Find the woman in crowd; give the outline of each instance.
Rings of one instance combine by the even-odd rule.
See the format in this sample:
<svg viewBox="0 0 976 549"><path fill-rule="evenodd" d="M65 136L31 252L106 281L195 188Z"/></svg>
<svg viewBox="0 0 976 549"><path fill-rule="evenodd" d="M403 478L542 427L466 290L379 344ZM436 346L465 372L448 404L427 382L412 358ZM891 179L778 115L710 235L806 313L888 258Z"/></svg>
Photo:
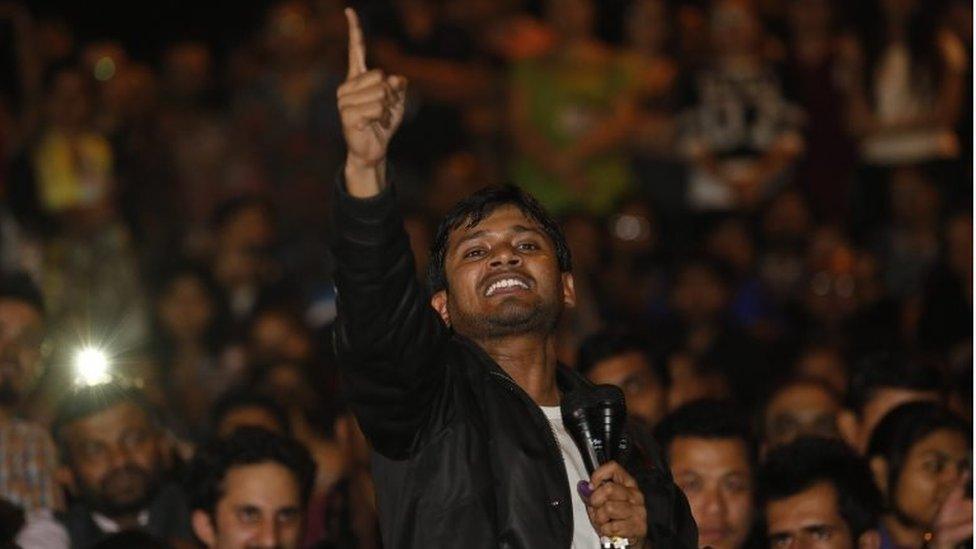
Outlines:
<svg viewBox="0 0 976 549"><path fill-rule="evenodd" d="M964 494L970 483L971 425L932 402L915 402L900 406L887 414L872 433L867 455L875 480L885 499L886 511L881 520L882 548L917 548L928 547L952 549L972 538L972 499Z"/></svg>

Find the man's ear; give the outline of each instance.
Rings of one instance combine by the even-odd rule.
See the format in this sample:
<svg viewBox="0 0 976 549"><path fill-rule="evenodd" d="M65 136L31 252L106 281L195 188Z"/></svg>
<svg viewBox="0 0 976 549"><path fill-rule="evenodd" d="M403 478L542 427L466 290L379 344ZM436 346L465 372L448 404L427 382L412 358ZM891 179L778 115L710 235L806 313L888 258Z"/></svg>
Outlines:
<svg viewBox="0 0 976 549"><path fill-rule="evenodd" d="M450 317L448 310L448 299L446 290L440 290L431 296L430 301L433 308L438 312L445 324L449 327L451 326Z"/></svg>
<svg viewBox="0 0 976 549"><path fill-rule="evenodd" d="M203 543L206 547L214 547L216 544L216 535L213 523L209 514L202 510L198 509L193 511L191 518L192 526L195 534Z"/></svg>
<svg viewBox="0 0 976 549"><path fill-rule="evenodd" d="M336 443L343 452L347 452L351 444L351 415L347 414L342 414L334 421L334 438Z"/></svg>
<svg viewBox="0 0 976 549"><path fill-rule="evenodd" d="M574 279L572 273L566 272L562 274L563 297L564 305L569 308L575 307L576 303L576 296Z"/></svg>
<svg viewBox="0 0 976 549"><path fill-rule="evenodd" d="M872 529L865 532L858 538L857 543L858 549L881 549L881 538L880 533L876 530Z"/></svg>
<svg viewBox="0 0 976 549"><path fill-rule="evenodd" d="M76 480L72 470L67 465L61 465L56 468L55 475L56 481L62 486L71 494L77 496L79 492Z"/></svg>
<svg viewBox="0 0 976 549"><path fill-rule="evenodd" d="M888 494L888 465L885 459L879 456L871 457L869 464L875 483L886 498Z"/></svg>
<svg viewBox="0 0 976 549"><path fill-rule="evenodd" d="M856 414L852 411L845 408L838 413L836 422L840 436L851 448L856 448L860 450L859 437L859 424Z"/></svg>

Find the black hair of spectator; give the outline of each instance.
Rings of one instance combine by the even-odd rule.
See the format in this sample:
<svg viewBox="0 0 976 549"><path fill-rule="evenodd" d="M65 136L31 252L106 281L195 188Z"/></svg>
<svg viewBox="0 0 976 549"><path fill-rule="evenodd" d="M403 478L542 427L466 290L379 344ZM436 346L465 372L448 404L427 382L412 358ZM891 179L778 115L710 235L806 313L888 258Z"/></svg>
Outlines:
<svg viewBox="0 0 976 549"><path fill-rule="evenodd" d="M136 406L144 412L151 425L158 428L159 424L158 413L150 403L142 391L134 387L117 382L103 384L78 387L65 396L59 404L51 428L53 437L59 448L63 460L70 462L72 458L64 434L65 428L75 422L124 403L130 403Z"/></svg>
<svg viewBox="0 0 976 549"><path fill-rule="evenodd" d="M848 405L856 414L861 415L865 406L878 390L884 388L896 388L923 391L940 391L942 387L938 373L907 353L888 351L873 354L859 362L852 375L848 395Z"/></svg>
<svg viewBox="0 0 976 549"><path fill-rule="evenodd" d="M287 411L271 397L257 392L243 389L232 389L221 396L212 407L211 416L211 424L215 430L227 415L234 411L244 408L260 408L272 416L286 435L291 435L291 427Z"/></svg>
<svg viewBox="0 0 976 549"><path fill-rule="evenodd" d="M19 272L5 273L0 280L0 300L19 301L27 304L34 308L43 316L45 312L44 299L38 287L26 273Z"/></svg>
<svg viewBox="0 0 976 549"><path fill-rule="evenodd" d="M15 542L17 536L26 523L25 514L24 510L19 506L4 498L0 498L0 549L14 548L19 547Z"/></svg>
<svg viewBox="0 0 976 549"><path fill-rule="evenodd" d="M605 330L586 337L580 345L576 368L579 373L585 376L600 362L621 355L632 352L637 352L643 355L657 380L664 388L671 385L670 373L663 361L654 357L643 340L631 332L619 330Z"/></svg>
<svg viewBox="0 0 976 549"><path fill-rule="evenodd" d="M114 533L104 538L89 549L170 549L171 545L142 530L126 530Z"/></svg>
<svg viewBox="0 0 976 549"><path fill-rule="evenodd" d="M315 474L315 464L306 448L296 440L257 428L243 428L236 431L228 438L214 441L199 449L187 468L185 487L190 510L202 510L213 516L216 508L224 493L224 482L230 470L236 467L269 463L276 463L288 469L293 475L299 487L302 506L307 505L313 485Z"/></svg>
<svg viewBox="0 0 976 549"><path fill-rule="evenodd" d="M903 404L888 412L877 425L871 435L866 455L869 460L878 457L884 458L887 464L889 495L887 503L892 504L897 483L906 460L914 445L922 439L937 431L944 430L956 431L963 435L971 448L972 444L972 430L970 425L963 419L954 414L938 403L929 401L920 401Z"/></svg>
<svg viewBox="0 0 976 549"><path fill-rule="evenodd" d="M513 204L525 215L537 223L553 243L560 271L569 272L573 269L570 250L560 226L555 220L532 195L513 185L489 187L479 190L456 204L441 221L434 236L427 272L428 288L432 294L447 289L447 278L444 269L449 237L451 232L463 226L471 229L500 207Z"/></svg>
<svg viewBox="0 0 976 549"><path fill-rule="evenodd" d="M750 427L748 416L732 402L710 399L701 399L684 404L666 415L657 426L654 432L655 438L667 456L675 439L685 437L712 440L736 439L742 441L746 448L750 464L754 472L758 462L755 438Z"/></svg>
<svg viewBox="0 0 976 549"><path fill-rule="evenodd" d="M837 404L843 406L843 395L840 395L830 383L818 377L803 375L798 375L786 378L776 383L770 390L767 396L763 400L761 411L757 418L757 432L761 440L765 439L767 435L765 431L766 423L766 414L773 399L781 392L796 386L805 385L814 386L822 390L835 400Z"/></svg>
<svg viewBox="0 0 976 549"><path fill-rule="evenodd" d="M880 493L875 485L867 462L844 443L838 440L813 437L802 437L790 443L776 448L769 453L759 473L758 498L761 509L772 502L794 496L821 483L830 483L836 492L839 513L847 525L855 542L866 532L876 528L882 510Z"/></svg>

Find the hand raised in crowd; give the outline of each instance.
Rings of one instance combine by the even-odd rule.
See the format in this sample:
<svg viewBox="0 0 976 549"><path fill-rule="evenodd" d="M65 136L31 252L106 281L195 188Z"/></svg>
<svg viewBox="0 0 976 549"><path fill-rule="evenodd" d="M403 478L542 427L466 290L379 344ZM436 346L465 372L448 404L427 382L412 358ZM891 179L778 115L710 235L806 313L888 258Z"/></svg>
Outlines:
<svg viewBox="0 0 976 549"><path fill-rule="evenodd" d="M348 7L345 11L349 28L349 62L347 80L339 87L337 95L344 136L347 146L346 177L349 192L355 196L364 197L374 195L383 188L385 159L389 142L403 119L407 81L403 76L385 74L381 69L367 70L365 44L357 13Z"/></svg>
<svg viewBox="0 0 976 549"><path fill-rule="evenodd" d="M596 469L590 480L590 486L594 488L591 494L584 498L589 519L599 535L611 538L616 537L628 539L632 548L642 548L647 532L647 517L644 499L636 481L624 468L613 460Z"/></svg>
<svg viewBox="0 0 976 549"><path fill-rule="evenodd" d="M966 495L966 488L970 485L971 479L970 473L962 476L961 481L951 490L942 504L934 520L932 532L933 536L927 546L938 549L954 549L960 544L973 537L973 499Z"/></svg>

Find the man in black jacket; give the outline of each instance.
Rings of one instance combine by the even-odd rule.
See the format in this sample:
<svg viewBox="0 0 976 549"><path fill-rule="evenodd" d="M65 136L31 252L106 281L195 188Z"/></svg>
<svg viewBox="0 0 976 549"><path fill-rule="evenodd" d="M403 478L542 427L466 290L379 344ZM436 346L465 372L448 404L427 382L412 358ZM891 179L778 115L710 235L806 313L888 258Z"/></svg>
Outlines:
<svg viewBox="0 0 976 549"><path fill-rule="evenodd" d="M411 252L387 177L386 146L402 120L406 79L366 69L363 39L355 12L347 10L350 28L349 74L337 97L349 154L336 193L338 318L335 331L337 353L353 411L374 448L373 466L384 546L395 547L598 547L599 536L627 538L631 547L696 547L697 533L685 499L675 487L654 442L629 430L631 451L617 462L607 463L587 478L578 452L564 429L557 407L565 394L594 390L587 381L557 364L554 330L559 314L575 300L568 248L558 227L533 198L513 188L484 190L461 202L441 225L435 240L429 272L430 294L416 281Z"/></svg>

